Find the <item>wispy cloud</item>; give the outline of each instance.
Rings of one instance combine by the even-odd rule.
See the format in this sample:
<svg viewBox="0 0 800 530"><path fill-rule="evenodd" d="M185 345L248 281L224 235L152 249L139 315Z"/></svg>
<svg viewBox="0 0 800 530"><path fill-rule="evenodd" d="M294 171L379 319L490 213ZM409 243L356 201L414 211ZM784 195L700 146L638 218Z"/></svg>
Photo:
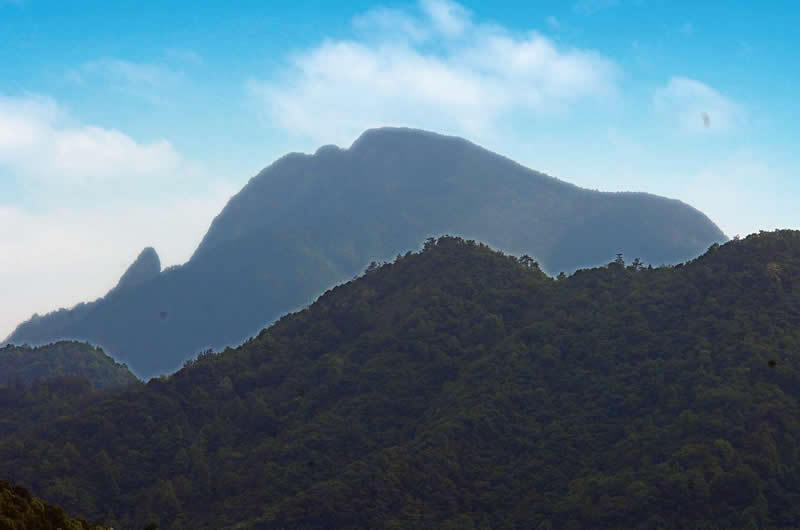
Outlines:
<svg viewBox="0 0 800 530"><path fill-rule="evenodd" d="M431 36L429 24L424 24L420 19L405 11L398 9L383 7L378 7L356 16L352 20L353 26L365 39L389 41L398 40L402 42L408 41L416 43L428 40Z"/></svg>
<svg viewBox="0 0 800 530"><path fill-rule="evenodd" d="M168 178L188 169L187 164L166 139L141 144L120 131L75 122L53 99L31 95L14 98L0 96L0 168L20 176L30 185L45 183L49 187L77 190L113 181L114 185L132 180Z"/></svg>
<svg viewBox="0 0 800 530"><path fill-rule="evenodd" d="M248 91L266 111L270 122L291 133L322 141L348 142L366 128L378 125L403 125L428 128L476 137L492 132L511 114L550 115L568 110L572 105L584 101L606 98L616 93L618 68L613 61L592 50L561 47L535 30L521 35L496 25L476 22L466 8L448 0L423 0L416 10L376 9L355 18L354 25L363 37L349 40L327 40L312 48L293 54L286 70L269 80L250 80Z"/></svg>
<svg viewBox="0 0 800 530"><path fill-rule="evenodd" d="M0 181L6 185L0 203L0 281L3 296L15 301L0 308L0 338L6 336L15 325L36 311L41 313L101 295L116 282L118 276L144 246L153 245L160 251L164 265L183 262L188 258L212 220L234 191L233 187L211 177L201 166L186 159L165 139L142 143L120 131L82 123L50 97L29 95L21 97L0 97Z"/></svg>
<svg viewBox="0 0 800 530"><path fill-rule="evenodd" d="M170 100L164 95L176 92L181 85L187 83L187 79L182 70L160 63L144 63L112 58L104 58L87 62L78 67L67 70L65 76L67 81L83 85L91 83L155 105L167 104ZM169 50L164 53L171 62L181 64L200 64L195 61L203 61L198 54L184 50Z"/></svg>
<svg viewBox="0 0 800 530"><path fill-rule="evenodd" d="M557 17L556 17L552 15L546 17L546 21L547 23L552 29L557 30L561 29L561 24Z"/></svg>
<svg viewBox="0 0 800 530"><path fill-rule="evenodd" d="M469 10L457 3L449 0L421 0L420 5L423 11L433 26L435 30L448 37L456 37L465 33L472 25L472 15Z"/></svg>
<svg viewBox="0 0 800 530"><path fill-rule="evenodd" d="M711 87L699 81L684 77L672 77L666 85L656 90L653 99L653 104L656 112L673 125L693 133L717 133L730 131L741 125L745 117L744 108L740 105Z"/></svg>

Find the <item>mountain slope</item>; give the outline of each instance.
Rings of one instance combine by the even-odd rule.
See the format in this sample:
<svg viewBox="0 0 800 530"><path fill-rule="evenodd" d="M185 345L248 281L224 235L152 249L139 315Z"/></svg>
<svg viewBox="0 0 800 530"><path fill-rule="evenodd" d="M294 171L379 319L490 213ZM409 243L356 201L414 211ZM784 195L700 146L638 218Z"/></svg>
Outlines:
<svg viewBox="0 0 800 530"><path fill-rule="evenodd" d="M118 386L126 386L139 380L124 366L117 363L100 349L85 343L63 341L34 348L27 346L14 346L9 344L0 349L0 385L20 384L29 385L34 381L66 376L77 377L84 377L96 388L106 388Z"/></svg>
<svg viewBox="0 0 800 530"><path fill-rule="evenodd" d="M778 231L729 242L684 265L651 269L617 262L554 281L529 262L497 254L484 246L449 237L427 242L424 251L369 270L363 277L330 290L307 309L285 317L239 348L202 356L169 378L117 393L57 397L52 414L32 395L6 397L0 415L17 417L16 431L0 439L0 475L12 472L47 500L116 526L137 528L152 520L174 528L473 528L745 528L796 529L800 511L800 232ZM73 398L76 404L71 415L62 410ZM25 421L35 409L38 420Z"/></svg>
<svg viewBox="0 0 800 530"><path fill-rule="evenodd" d="M102 346L145 378L174 368L200 350L238 343L280 315L305 305L326 288L357 275L372 259L383 260L415 248L425 237L449 233L476 239L508 252L533 255L545 270L554 273L602 263L619 252L655 264L678 262L695 257L713 243L727 239L705 215L681 202L641 193L604 193L581 189L525 167L464 140L416 130L387 128L367 131L347 150L325 145L313 155L291 154L281 158L256 176L223 208L189 262L96 302L22 323L8 340L36 344L63 338L86 340Z"/></svg>

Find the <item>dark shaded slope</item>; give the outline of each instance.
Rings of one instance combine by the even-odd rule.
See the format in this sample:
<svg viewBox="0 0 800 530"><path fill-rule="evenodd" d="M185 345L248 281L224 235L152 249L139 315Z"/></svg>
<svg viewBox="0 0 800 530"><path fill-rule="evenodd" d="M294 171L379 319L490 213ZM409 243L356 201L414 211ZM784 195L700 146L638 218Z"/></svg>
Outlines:
<svg viewBox="0 0 800 530"><path fill-rule="evenodd" d="M63 341L34 348L26 346L18 346L8 345L0 349L0 386L18 385L29 385L34 381L66 376L84 377L96 388L105 388L128 385L139 381L124 365L118 364L102 350L85 343Z"/></svg>
<svg viewBox="0 0 800 530"><path fill-rule="evenodd" d="M800 232L780 231L712 247L705 255L683 266L651 269L613 264L558 280L484 247L448 237L427 244L424 252L406 256L326 293L308 309L284 318L236 350L204 356L171 377L115 395L80 397L81 408L53 423L19 423L19 432L0 440L0 474L13 472L48 500L122 527L138 527L153 519L175 528L420 528L796 528L800 503ZM20 418L36 399L3 402Z"/></svg>
<svg viewBox="0 0 800 530"><path fill-rule="evenodd" d="M700 212L680 202L644 194L587 191L529 169L462 139L408 129L389 128L366 131L348 150L326 145L313 155L289 154L266 168L233 197L213 223L189 263L142 282L113 299L78 308L78 315L58 313L22 324L8 340L33 344L60 338L77 338L99 344L144 377L174 369L198 351L237 343L286 312L305 305L325 289L362 271L371 260L388 259L413 248L427 236L451 233L479 240L506 251L534 256L546 271L554 272L603 263L618 252L656 264L677 262L695 257L711 244L726 239L719 229Z"/></svg>
<svg viewBox="0 0 800 530"><path fill-rule="evenodd" d="M13 486L6 481L0 480L0 528L6 530L106 530L101 525L90 525L86 521L71 518L65 514L61 508L44 503L40 500L35 498L24 488L20 486Z"/></svg>

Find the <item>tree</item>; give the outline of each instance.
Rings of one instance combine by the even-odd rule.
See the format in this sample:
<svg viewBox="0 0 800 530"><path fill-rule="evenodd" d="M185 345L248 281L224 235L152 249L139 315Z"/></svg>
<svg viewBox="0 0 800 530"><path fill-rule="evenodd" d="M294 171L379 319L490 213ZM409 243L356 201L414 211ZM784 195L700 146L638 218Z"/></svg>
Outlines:
<svg viewBox="0 0 800 530"><path fill-rule="evenodd" d="M524 266L530 268L539 268L538 262L528 255L525 254L519 258L519 262Z"/></svg>
<svg viewBox="0 0 800 530"><path fill-rule="evenodd" d="M365 274L371 274L377 271L380 267L380 265L375 261L371 261L371 262L365 271Z"/></svg>

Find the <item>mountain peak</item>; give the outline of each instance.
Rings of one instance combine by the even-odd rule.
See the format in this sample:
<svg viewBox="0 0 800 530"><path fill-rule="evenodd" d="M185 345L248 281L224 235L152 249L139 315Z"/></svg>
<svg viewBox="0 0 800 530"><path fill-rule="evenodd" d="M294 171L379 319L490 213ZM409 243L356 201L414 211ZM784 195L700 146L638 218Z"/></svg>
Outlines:
<svg viewBox="0 0 800 530"><path fill-rule="evenodd" d="M350 148L351 151L357 151L365 149L380 147L390 147L395 148L399 144L403 145L409 142L429 142L439 140L468 143L466 140L458 137L444 135L425 130L403 127L379 127L365 130L353 143Z"/></svg>
<svg viewBox="0 0 800 530"><path fill-rule="evenodd" d="M159 257L153 247L146 247L141 252L137 258L128 268L122 276L113 291L117 291L137 286L156 277L161 271L161 266Z"/></svg>
<svg viewBox="0 0 800 530"><path fill-rule="evenodd" d="M148 377L179 366L189 352L228 346L244 339L287 311L307 305L328 288L353 277L372 261L380 262L414 249L428 237L451 234L487 244L510 254L531 256L550 275L607 263L617 252L651 265L676 263L694 258L713 244L727 239L705 215L680 202L649 195L604 193L582 189L527 167L465 139L411 128L385 127L365 131L348 149L324 145L313 154L291 153L273 162L250 180L217 215L190 260L169 274L160 274L156 251L146 249L106 299L22 323L8 340L40 344L54 339L75 338L98 344L130 364L136 374ZM453 252L447 252L448 259L464 260ZM446 240L435 248L448 251Z"/></svg>

